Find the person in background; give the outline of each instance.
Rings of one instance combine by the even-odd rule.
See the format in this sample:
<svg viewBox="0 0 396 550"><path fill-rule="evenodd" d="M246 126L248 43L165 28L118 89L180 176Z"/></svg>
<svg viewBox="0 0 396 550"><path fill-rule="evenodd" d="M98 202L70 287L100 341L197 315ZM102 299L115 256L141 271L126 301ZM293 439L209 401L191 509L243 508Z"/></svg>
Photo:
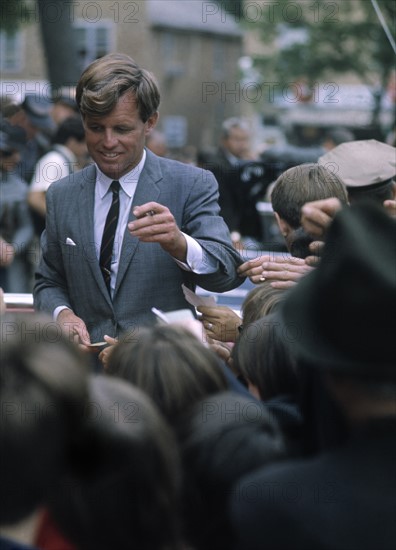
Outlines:
<svg viewBox="0 0 396 550"><path fill-rule="evenodd" d="M240 337L232 352L233 364L233 370L240 379L244 379L248 388L252 395L261 400L266 401L272 398L287 395L297 402L298 382L296 360L292 345L284 335L288 336L279 322L278 316L276 311L245 325Z"/></svg>
<svg viewBox="0 0 396 550"><path fill-rule="evenodd" d="M25 130L27 139L25 146L21 151L21 158L18 167L20 177L25 181L30 183L36 165L38 161L43 155L49 151L51 138L56 128L56 126L51 116L51 103L45 100L42 96L35 94L27 94L21 104L8 107L3 116L12 124L21 127Z"/></svg>
<svg viewBox="0 0 396 550"><path fill-rule="evenodd" d="M81 550L102 550L135 548L141 550L182 550L179 513L180 486L181 480L179 453L173 433L150 399L142 391L123 380L97 375L89 378L89 396L91 407L86 411L81 430L75 439L71 465L53 485L49 510L61 533Z"/></svg>
<svg viewBox="0 0 396 550"><path fill-rule="evenodd" d="M251 133L250 127L246 120L234 117L225 120L222 125L222 132L219 146L214 155L204 155L203 163L206 168L214 173L219 185L219 202L222 215L230 230L233 243L238 247L242 245L242 237L252 237L259 240L261 236L261 226L259 216L255 206L262 189L261 181L263 174L262 166L254 163L250 145Z"/></svg>
<svg viewBox="0 0 396 550"><path fill-rule="evenodd" d="M140 329L138 335L130 334L125 334L111 352L106 369L106 374L126 380L147 393L172 425L195 403L200 399L228 389L226 378L214 352L208 348L188 329L182 326L170 325L159 325Z"/></svg>
<svg viewBox="0 0 396 550"><path fill-rule="evenodd" d="M373 140L364 140L343 144L319 159L320 164L339 174L346 183L349 199L351 203L370 200L382 205L390 216L396 218L396 149L389 145ZM301 223L306 233L316 240L315 249L319 252L323 245L323 239L336 213L343 208L341 202L335 198L309 202L302 207ZM316 264L312 257L308 259Z"/></svg>
<svg viewBox="0 0 396 550"><path fill-rule="evenodd" d="M2 349L0 357L0 406L2 413L0 427L1 466L0 471L0 550L27 550L33 547L43 510L48 503L54 485L66 470L74 440L79 434L82 412L88 403L87 374L86 364L77 347L61 335L58 326L45 316L6 313L1 320L1 335Z"/></svg>
<svg viewBox="0 0 396 550"><path fill-rule="evenodd" d="M152 74L138 66L134 60L125 54L113 53L96 60L84 70L77 87L76 95L84 126L88 150L95 164L50 186L47 192L47 210L46 227L41 240L43 254L36 276L34 300L36 309L50 312L82 345L103 341L104 335L115 337L124 332L155 323L152 306L165 311L189 307L184 298L182 283L193 289L197 285L212 291L222 292L239 286L242 281L235 272L242 259L232 246L227 227L219 213L217 183L213 175L195 167L158 157L145 148L145 140L157 124L160 96L158 86Z"/></svg>
<svg viewBox="0 0 396 550"><path fill-rule="evenodd" d="M325 134L322 141L322 146L325 151L329 151L333 149L342 143L350 142L356 140L352 131L344 127L336 127L328 130Z"/></svg>
<svg viewBox="0 0 396 550"><path fill-rule="evenodd" d="M276 421L265 406L251 398L229 392L222 392L202 400L194 405L189 413L179 420L178 433L181 450L183 471L183 512L185 540L195 550L227 550L232 547L235 535L228 511L227 501L230 496L237 501L242 498L238 491L233 491L233 486L241 476L284 459L287 455L283 438Z"/></svg>
<svg viewBox="0 0 396 550"><path fill-rule="evenodd" d="M348 197L346 188L342 180L335 173L324 166L312 163L308 163L293 167L287 170L277 179L271 194L271 201L278 225L284 237L291 257L282 257L260 256L244 263L239 269L239 273L243 276L247 276L256 284L270 279L272 285L277 288L288 288L295 285L301 277L310 272L312 267L305 262L305 258L313 254L310 244L315 240L301 227L302 209L305 203L329 198L338 200L341 205L348 205Z"/></svg>
<svg viewBox="0 0 396 550"><path fill-rule="evenodd" d="M310 254L309 245L312 241L309 235L304 232L301 223L301 209L305 203L330 198L338 198L343 205L348 205L348 195L343 181L334 173L323 166L317 164L309 163L291 168L282 174L276 182L271 194L272 205L279 228L286 242L287 247L292 256L304 259Z"/></svg>
<svg viewBox="0 0 396 550"><path fill-rule="evenodd" d="M17 166L21 157L21 151L26 141L26 135L23 129L12 125L5 119L0 119L0 194L1 198L0 207L0 282L5 292L24 293L31 291L31 266L29 257L30 247L34 236L33 226L27 202L28 187L26 182L22 180L17 172Z"/></svg>
<svg viewBox="0 0 396 550"><path fill-rule="evenodd" d="M264 282L251 290L247 295L242 305L242 318L234 311L226 306L199 306L197 309L201 315L200 321L203 325L208 342L220 359L226 363L236 377L240 376L239 372L234 371L232 353L234 343L238 342L240 336L243 331L245 326L261 318L266 316L277 309L283 297L284 290L273 288L269 282Z"/></svg>
<svg viewBox="0 0 396 550"><path fill-rule="evenodd" d="M48 188L52 183L69 175L80 169L85 165L87 157L87 149L84 128L80 117L71 117L62 121L57 130L53 138L53 149L39 159L30 185L28 197L28 203L33 211L38 215L37 232L40 236L45 226L46 204L45 198Z"/></svg>
<svg viewBox="0 0 396 550"><path fill-rule="evenodd" d="M75 91L71 89L61 90L61 93L54 98L52 102L51 116L55 123L57 127L67 118L79 116L78 106L75 100Z"/></svg>
<svg viewBox="0 0 396 550"><path fill-rule="evenodd" d="M282 322L299 328L293 343L296 347L299 367L313 380L320 380L345 424L346 432L343 438L329 446L313 449L313 456L260 470L239 480L238 489L243 492L250 487L274 488L260 493L257 499L243 499L231 502L231 518L237 533L233 549L261 550L265 545L274 550L348 548L391 550L394 546L395 536L394 512L396 508L396 375L393 342L396 327L392 300L396 294L395 222L378 204L361 203L342 210L336 215L327 234L323 255L320 264L290 292L281 309ZM324 405L320 395L315 390L309 416L304 417L308 428L317 427L317 436L326 434L329 427L334 427L334 419ZM292 490L285 499L285 488Z"/></svg>

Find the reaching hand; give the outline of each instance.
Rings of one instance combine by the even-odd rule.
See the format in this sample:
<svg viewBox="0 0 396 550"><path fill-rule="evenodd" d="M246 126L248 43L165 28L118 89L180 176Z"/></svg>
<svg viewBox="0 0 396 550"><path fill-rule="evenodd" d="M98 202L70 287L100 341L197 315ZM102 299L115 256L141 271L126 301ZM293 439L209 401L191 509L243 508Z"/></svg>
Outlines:
<svg viewBox="0 0 396 550"><path fill-rule="evenodd" d="M265 255L242 264L239 269L239 274L249 277L252 282L256 284L268 280L273 288L285 289L295 285L301 277L311 271L313 268L306 264L305 260L291 256L283 257L281 256L277 257Z"/></svg>
<svg viewBox="0 0 396 550"><path fill-rule="evenodd" d="M308 234L315 238L321 239L323 237L337 212L342 209L342 205L338 198L330 198L328 199L320 200L306 203L302 208L301 225Z"/></svg>
<svg viewBox="0 0 396 550"><path fill-rule="evenodd" d="M224 342L234 342L237 340L238 332L238 326L242 325L242 320L240 318L233 310L226 306L200 306L196 308L202 315L201 320L208 336L213 339Z"/></svg>

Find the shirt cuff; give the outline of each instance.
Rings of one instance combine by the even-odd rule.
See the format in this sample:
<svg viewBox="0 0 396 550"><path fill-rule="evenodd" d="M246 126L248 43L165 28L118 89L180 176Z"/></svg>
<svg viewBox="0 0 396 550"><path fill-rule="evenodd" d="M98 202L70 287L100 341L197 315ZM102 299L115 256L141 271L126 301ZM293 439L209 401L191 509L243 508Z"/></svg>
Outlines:
<svg viewBox="0 0 396 550"><path fill-rule="evenodd" d="M174 258L175 262L184 270L198 274L206 274L215 273L218 269L218 262L215 258L208 254L204 254L204 251L200 244L193 238L187 234L183 233L187 243L187 263L182 262Z"/></svg>
<svg viewBox="0 0 396 550"><path fill-rule="evenodd" d="M71 309L67 306L66 306L62 305L64 306L59 306L55 309L53 313L53 317L54 321L57 321L57 319L61 311L63 311L65 309Z"/></svg>

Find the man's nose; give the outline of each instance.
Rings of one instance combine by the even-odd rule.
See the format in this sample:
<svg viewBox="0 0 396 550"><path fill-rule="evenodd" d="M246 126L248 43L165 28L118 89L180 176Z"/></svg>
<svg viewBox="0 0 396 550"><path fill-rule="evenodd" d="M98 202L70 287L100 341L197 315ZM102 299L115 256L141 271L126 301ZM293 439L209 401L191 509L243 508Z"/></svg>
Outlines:
<svg viewBox="0 0 396 550"><path fill-rule="evenodd" d="M105 131L103 141L103 145L108 148L112 148L113 147L117 144L117 140L116 136L112 130L110 129L109 129Z"/></svg>

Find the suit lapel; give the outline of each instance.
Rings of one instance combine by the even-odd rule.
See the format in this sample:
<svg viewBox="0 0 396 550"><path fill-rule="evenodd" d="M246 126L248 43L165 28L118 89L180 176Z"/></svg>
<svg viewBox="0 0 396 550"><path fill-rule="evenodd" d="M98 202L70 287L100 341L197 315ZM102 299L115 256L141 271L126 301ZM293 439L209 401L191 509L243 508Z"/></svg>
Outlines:
<svg viewBox="0 0 396 550"><path fill-rule="evenodd" d="M160 189L158 183L162 178L162 173L159 162L157 157L147 150L146 151L147 156L145 164L139 179L138 184L133 199L131 210L129 214L128 222L133 221L135 218L132 212L134 207L153 201L157 202L160 194ZM130 263L139 245L139 240L131 236L126 227L124 235L123 242L118 270L115 293L117 293L118 289L121 284ZM145 244L143 242L141 246Z"/></svg>
<svg viewBox="0 0 396 550"><path fill-rule="evenodd" d="M96 255L94 232L94 219L96 171L95 166L91 165L82 173L80 195L78 203L78 212L81 231L81 242L84 243L84 257L87 258L89 267L102 293L110 304L112 303L102 275Z"/></svg>

